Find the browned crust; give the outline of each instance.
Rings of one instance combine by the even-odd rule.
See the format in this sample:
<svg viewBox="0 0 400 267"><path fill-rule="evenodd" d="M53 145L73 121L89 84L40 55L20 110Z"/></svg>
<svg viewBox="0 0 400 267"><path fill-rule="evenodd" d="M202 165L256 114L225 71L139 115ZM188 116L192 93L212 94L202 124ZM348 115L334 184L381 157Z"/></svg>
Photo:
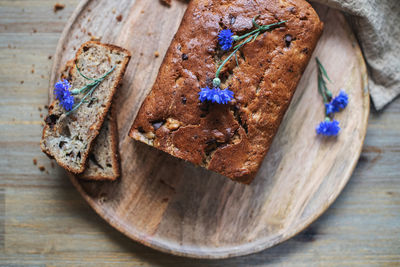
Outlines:
<svg viewBox="0 0 400 267"><path fill-rule="evenodd" d="M110 114L107 119L108 119L110 123L111 137L111 144L112 156L113 168L114 176L103 176L99 175L99 176L80 174L78 178L86 180L93 180L102 181L100 180L109 181L114 181L119 178L120 174L119 158L120 158L118 147L119 142L118 133L117 119L116 114L115 105L111 107Z"/></svg>
<svg viewBox="0 0 400 267"><path fill-rule="evenodd" d="M119 85L126 70L126 67L131 57L131 53L127 50L123 48L110 44L103 44L97 41L88 41L81 46L77 52L75 57L73 61L71 61L75 63L82 52L84 47L89 46L94 44L106 47L112 50L117 50L121 52L126 54L126 55L122 63L121 71L119 75L116 79L117 81L111 90L111 99L114 95L116 90ZM89 140L88 145L88 149L83 153L82 158L84 163L86 163L88 157L93 145L93 142L99 133L100 128L101 128L107 113L111 105L111 101L109 101L106 105L104 112L99 116L99 123L97 123L97 127L93 130L93 134ZM56 159L52 153L44 146L43 142L45 134L49 127L47 124L45 124L42 135L42 140L40 144L42 151L48 155L51 158L55 159L58 164L65 169L75 174L79 174L83 172L86 168L86 164L84 164L79 168L73 168L65 164L61 161ZM55 99L49 107L49 115L51 115L54 107L57 102ZM70 72L76 69L74 65ZM69 61L67 64L71 62Z"/></svg>
<svg viewBox="0 0 400 267"><path fill-rule="evenodd" d="M129 135L139 141L153 143L155 147L172 155L226 176L235 181L248 184L254 179L269 148L293 96L297 85L305 69L324 26L308 2L301 0L295 0L282 2L271 0L260 1L240 0L222 2L209 0L192 0L189 5L176 35L169 48L152 89L144 101L132 126ZM210 104L210 111L203 113L204 104L198 102L198 93L201 87L212 86L211 81L215 74L217 50L217 35L221 28L228 27L237 32L250 31L251 21L256 15L261 15L259 19L265 24L286 20L285 25L272 30L242 48L243 56L243 64L235 71L235 59L231 59L221 72L228 81L231 76L227 70L234 72L234 78L227 84L235 93L235 100L228 105ZM180 121L180 127L168 130L165 126L156 129L152 126L153 122L165 121L168 117ZM215 129L223 141L218 144L212 136ZM231 24L229 17L231 12L240 18ZM286 45L285 40L287 34L296 37ZM185 95L185 104L180 104L179 95ZM234 135L239 135L238 143L231 142ZM151 134L152 142L145 138L142 134ZM217 143L216 147L208 146L209 142ZM209 147L212 152L205 152Z"/></svg>

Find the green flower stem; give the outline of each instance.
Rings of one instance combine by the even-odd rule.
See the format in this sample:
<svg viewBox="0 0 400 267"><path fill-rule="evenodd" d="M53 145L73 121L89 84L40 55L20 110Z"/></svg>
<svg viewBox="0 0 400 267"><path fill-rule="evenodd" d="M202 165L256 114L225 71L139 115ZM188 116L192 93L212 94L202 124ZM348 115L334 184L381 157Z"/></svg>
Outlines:
<svg viewBox="0 0 400 267"><path fill-rule="evenodd" d="M82 73L81 72L78 66L76 65L78 72L81 76L88 80L92 80L93 82L89 84L86 85L80 89L75 89L71 91L72 96L73 95L76 95L81 93L103 81L115 68L115 66L114 66L105 74L101 77L97 79L87 77Z"/></svg>
<svg viewBox="0 0 400 267"><path fill-rule="evenodd" d="M236 46L234 50L221 64L217 70L216 73L215 77L218 78L219 78L219 76L220 72L225 64L229 61L232 56L236 54L236 53L242 46L250 41L253 37L254 36L251 36L242 43Z"/></svg>
<svg viewBox="0 0 400 267"><path fill-rule="evenodd" d="M86 85L80 89L75 89L71 90L71 94L73 95L77 95L82 93L87 92L77 105L74 106L71 110L66 113L67 117L69 115L81 106L82 104L87 102L86 98L90 95L91 97L94 91L107 76L114 70L116 66L114 66L105 74L101 77L97 79L87 77L82 73L81 72L79 68L76 63L76 67L77 69L79 74L86 79L89 80L93 81L93 82ZM90 88L88 92L86 91Z"/></svg>
<svg viewBox="0 0 400 267"><path fill-rule="evenodd" d="M235 36L233 37L234 41L239 41L244 39L247 38L246 40L239 44L235 46L233 51L221 64L218 68L216 72L214 81L213 82L214 87L218 87L220 83L219 75L224 65L230 60L233 55L235 55L236 63L238 64L237 58L236 55L237 51L247 43L248 43L256 39L259 35L259 34L264 32L275 26L285 23L288 20L277 22L272 24L266 25L261 26L256 23L255 20L258 16L256 16L253 20L253 25L257 27L258 28L248 33L241 36Z"/></svg>
<svg viewBox="0 0 400 267"><path fill-rule="evenodd" d="M74 111L80 107L85 101L88 96L88 95L92 95L93 91L101 84L99 83L96 84L96 85L92 87L90 91L86 93L86 94L77 105L73 107L70 111L66 113L67 116L71 114Z"/></svg>
<svg viewBox="0 0 400 267"><path fill-rule="evenodd" d="M282 24L286 22L287 22L287 20L278 22L276 23L271 24L262 26L260 26L256 23L255 22L254 18L253 20L253 24L258 27L258 28L248 33L241 36L238 36L234 38L235 41L239 41L246 38L247 37L256 33L262 33L266 31L272 27Z"/></svg>
<svg viewBox="0 0 400 267"><path fill-rule="evenodd" d="M332 98L332 94L328 88L327 89L326 83L324 79L325 76L328 80L330 83L330 80L325 69L322 64L319 60L317 56L316 59L316 60L318 68L318 90L321 95L323 98L324 103L329 103L331 98Z"/></svg>

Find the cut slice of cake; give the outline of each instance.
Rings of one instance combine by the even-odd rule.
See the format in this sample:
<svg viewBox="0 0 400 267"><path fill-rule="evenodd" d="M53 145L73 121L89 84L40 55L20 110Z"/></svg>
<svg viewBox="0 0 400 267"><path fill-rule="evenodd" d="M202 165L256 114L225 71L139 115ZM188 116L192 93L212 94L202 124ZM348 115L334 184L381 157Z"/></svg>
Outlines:
<svg viewBox="0 0 400 267"><path fill-rule="evenodd" d="M277 1L233 0L228 1L191 0L180 26L168 50L151 91L144 101L130 130L131 137L175 156L226 176L236 181L248 184L253 180L272 142L323 29L323 25L314 9L305 0ZM237 39L247 43L242 47L236 43L228 53L220 49L229 50L218 44L218 35L224 28L229 34L247 37L263 25L276 25L254 35L253 39ZM234 95L228 104L218 104L199 99L199 93L203 88L216 93L219 85L232 91ZM235 56L227 58L234 49L239 49ZM229 44L230 35L222 37ZM219 69L221 62L226 62L223 68Z"/></svg>
<svg viewBox="0 0 400 267"><path fill-rule="evenodd" d="M95 42L87 42L81 46L76 55L69 73L71 89L78 89L82 88L91 82L86 78L93 79L97 79L109 73L99 84L87 100L80 106L70 114L61 106L59 100L53 101L49 108L49 114L45 120L45 125L41 142L41 148L45 153L56 160L59 165L76 174L81 173L85 170L87 160L95 139L98 135L111 104L113 96L123 76L128 63L130 59L130 53L125 49L112 45ZM79 103L85 95L75 95L75 103ZM79 67L81 74L78 72L77 66Z"/></svg>

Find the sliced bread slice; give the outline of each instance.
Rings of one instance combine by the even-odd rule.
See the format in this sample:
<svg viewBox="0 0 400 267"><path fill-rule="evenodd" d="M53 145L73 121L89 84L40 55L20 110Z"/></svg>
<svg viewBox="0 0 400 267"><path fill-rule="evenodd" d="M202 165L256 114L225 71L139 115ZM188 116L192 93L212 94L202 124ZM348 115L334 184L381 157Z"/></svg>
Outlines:
<svg viewBox="0 0 400 267"><path fill-rule="evenodd" d="M69 72L72 89L78 89L83 87L89 83L77 70L77 66L79 66L81 73L88 77L95 78L99 78L114 68L114 70L108 75L105 78L93 92L89 101L84 102L79 108L74 111L70 115L66 115L66 110L60 105L58 100L53 101L49 108L49 114L45 120L45 125L41 142L42 151L56 160L58 164L69 171L77 174L82 173L85 169L89 153L98 134L112 102L112 98L122 78L130 58L130 52L124 49L116 46L94 42L87 42L80 47L73 62L73 65ZM74 102L77 103L82 99L83 95L77 95Z"/></svg>
<svg viewBox="0 0 400 267"><path fill-rule="evenodd" d="M113 108L112 107L104 122L100 132L94 142L93 147L89 155L87 162L87 166L84 172L77 177L87 180L115 180L119 177L120 173L119 163L118 142L118 132L117 127L116 116Z"/></svg>
<svg viewBox="0 0 400 267"><path fill-rule="evenodd" d="M108 180L112 181L117 179L120 174L118 144L118 131L115 110L112 106L102 126L99 134L95 140L87 161L85 171L77 177L87 180ZM71 80L71 70L74 64L74 60L70 60L66 65L60 77L62 79Z"/></svg>

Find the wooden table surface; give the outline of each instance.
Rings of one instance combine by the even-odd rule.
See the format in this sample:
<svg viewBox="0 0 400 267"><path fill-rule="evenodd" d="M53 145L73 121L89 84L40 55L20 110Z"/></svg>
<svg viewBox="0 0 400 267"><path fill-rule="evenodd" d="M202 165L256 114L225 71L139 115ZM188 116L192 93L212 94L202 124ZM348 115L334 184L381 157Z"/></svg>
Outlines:
<svg viewBox="0 0 400 267"><path fill-rule="evenodd" d="M257 254L225 260L195 260L167 255L150 249L132 241L112 228L91 210L71 184L64 171L56 166L40 151L39 144L42 128L40 115L47 112L42 108L47 102L49 73L58 39L65 24L79 0L62 0L66 7L55 14L53 10L56 0L0 0L0 170L0 266L145 266L236 266L240 265L253 266L273 265L284 266L347 266L351 265L400 266L400 99L396 100L381 112L371 111L368 132L360 160L348 185L328 211L305 231L287 242ZM35 158L38 165L32 164Z"/></svg>

